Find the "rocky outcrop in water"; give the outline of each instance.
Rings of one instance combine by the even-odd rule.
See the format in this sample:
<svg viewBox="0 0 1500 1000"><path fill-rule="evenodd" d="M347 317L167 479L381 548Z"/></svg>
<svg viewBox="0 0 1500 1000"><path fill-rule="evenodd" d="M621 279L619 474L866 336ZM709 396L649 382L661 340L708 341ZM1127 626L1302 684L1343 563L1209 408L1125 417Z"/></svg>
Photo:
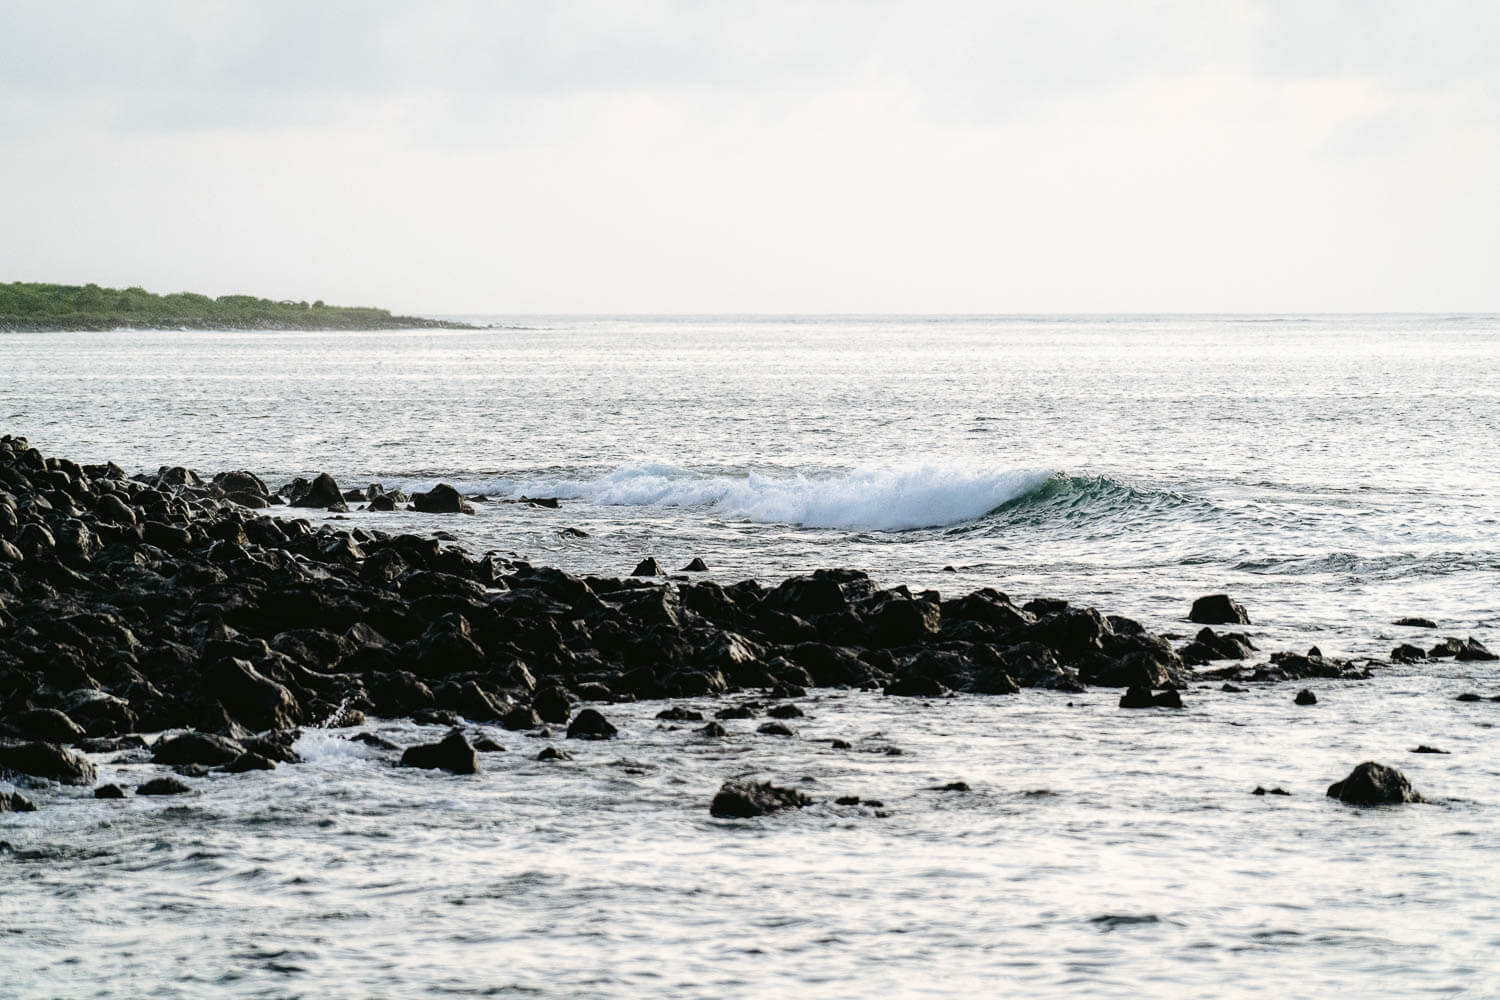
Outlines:
<svg viewBox="0 0 1500 1000"><path fill-rule="evenodd" d="M1326 795L1354 805L1384 805L1423 802L1423 798L1413 789L1409 781L1399 770L1371 761L1367 761L1358 765L1346 778L1329 786Z"/></svg>
<svg viewBox="0 0 1500 1000"><path fill-rule="evenodd" d="M751 818L790 808L801 808L811 804L812 800L798 790L776 786L767 782L726 782L721 787L711 803L710 810L711 815L723 818Z"/></svg>
<svg viewBox="0 0 1500 1000"><path fill-rule="evenodd" d="M270 515L246 498L271 496L253 474L235 471L206 478L180 466L133 478L113 464L85 465L42 455L22 438L0 437L0 741L0 766L47 778L92 783L91 770L63 748L144 731L170 731L151 750L162 765L245 768L296 760L289 747L299 725L342 725L370 714L453 726L464 718L524 730L567 725L572 737L608 738L614 727L584 702L719 695L761 688L784 700L818 687L866 688L904 697L937 698L952 692L1002 695L1028 687L1079 692L1089 685L1126 689L1126 702L1166 707L1195 679L1246 680L1366 676L1371 663L1283 652L1257 664L1249 635L1203 629L1181 649L1129 619L1042 597L1020 605L994 588L953 596L901 587L882 589L858 570L824 569L768 585L665 579L656 560L646 560L633 578L583 577L490 555L477 557L435 538ZM285 487L292 502L315 508L346 504L331 476ZM1478 659L1489 651L1474 639L1444 643L1439 654ZM1229 598L1205 598L1208 618L1244 621ZM451 488L424 494L447 511L464 503ZM452 760L465 767L470 759L455 744ZM1197 671L1194 666L1221 660L1230 665Z"/></svg>

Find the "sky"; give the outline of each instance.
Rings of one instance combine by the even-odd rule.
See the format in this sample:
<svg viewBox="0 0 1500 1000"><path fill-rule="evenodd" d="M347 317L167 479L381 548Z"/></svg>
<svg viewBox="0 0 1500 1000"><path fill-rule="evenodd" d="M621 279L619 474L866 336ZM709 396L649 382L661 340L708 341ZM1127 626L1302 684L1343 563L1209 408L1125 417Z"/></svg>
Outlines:
<svg viewBox="0 0 1500 1000"><path fill-rule="evenodd" d="M1407 311L1500 311L1500 5L1466 0L1158 1L536 0L532 2L64 2L0 0L0 278L378 305L416 313L904 312L909 313Z"/></svg>

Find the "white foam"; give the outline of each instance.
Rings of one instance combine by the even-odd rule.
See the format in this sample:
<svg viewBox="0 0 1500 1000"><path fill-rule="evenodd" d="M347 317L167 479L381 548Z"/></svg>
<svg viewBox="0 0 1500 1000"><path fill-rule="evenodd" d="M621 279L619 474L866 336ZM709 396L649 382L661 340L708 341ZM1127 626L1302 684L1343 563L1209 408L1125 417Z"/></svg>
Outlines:
<svg viewBox="0 0 1500 1000"><path fill-rule="evenodd" d="M1000 469L963 465L926 464L891 467L869 467L826 477L802 475L778 477L752 473L742 476L697 474L672 465L653 463L623 467L596 479L536 479L510 484L504 492L512 496L553 496L615 506L702 507L723 518L849 530L894 531L954 525L977 519L1004 503L1034 490L1051 475L1050 471L1031 469Z"/></svg>

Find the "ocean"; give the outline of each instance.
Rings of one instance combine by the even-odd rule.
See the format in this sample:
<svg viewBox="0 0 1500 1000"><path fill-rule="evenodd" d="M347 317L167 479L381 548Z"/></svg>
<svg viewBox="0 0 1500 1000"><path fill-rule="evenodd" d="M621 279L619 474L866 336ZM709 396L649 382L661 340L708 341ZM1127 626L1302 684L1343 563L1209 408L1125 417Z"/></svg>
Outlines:
<svg viewBox="0 0 1500 1000"><path fill-rule="evenodd" d="M505 732L477 778L399 772L333 731L307 730L298 746L307 762L260 778L216 774L192 799L99 803L69 788L29 792L43 809L0 817L0 925L8 961L0 996L940 996L1486 996L1500 994L1494 862L1500 851L1500 773L1491 750L1500 704L1455 702L1459 692L1500 693L1492 664L1443 662L1381 668L1371 680L1310 682L1320 703L1294 707L1288 685L1227 694L1208 684L1184 693L1185 711L1121 712L1115 690L954 698L931 704L861 692L814 692L791 740L756 736L754 721L730 722L731 739L705 742L655 721L661 702L605 707L623 735L558 765L536 762L537 740ZM715 317L473 317L493 330L362 333L137 331L0 335L0 426L51 454L150 472L163 465L252 470L272 485L326 471L344 488L454 485L478 498L473 517L351 511L343 525L452 534L455 543L586 574L622 576L648 556L673 569L701 557L716 581L775 580L823 566L865 568L881 585L1067 598L1187 639L1192 598L1227 591L1248 607L1258 648L1384 657L1396 643L1472 636L1500 647L1500 317L1362 316ZM752 823L710 819L706 804L722 780L750 773L803 787L825 803ZM1366 758L1400 767L1431 802L1398 810L1356 810L1324 798L1323 789ZM100 759L102 782L147 774L151 766ZM368 728L407 743L421 726L375 721ZM881 800L881 808L829 804L843 793ZM1407 615L1434 619L1436 632L1393 625ZM1251 796L1255 785L1284 786L1292 796ZM832 752L824 738L849 739L859 752ZM556 497L556 509L505 501ZM1424 742L1452 753L1411 755Z"/></svg>

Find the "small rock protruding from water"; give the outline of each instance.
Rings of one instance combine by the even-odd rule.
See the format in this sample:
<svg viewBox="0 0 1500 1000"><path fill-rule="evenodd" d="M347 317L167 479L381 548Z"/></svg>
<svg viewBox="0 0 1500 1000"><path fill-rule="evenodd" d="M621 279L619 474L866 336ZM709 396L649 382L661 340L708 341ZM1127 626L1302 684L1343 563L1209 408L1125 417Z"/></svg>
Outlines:
<svg viewBox="0 0 1500 1000"><path fill-rule="evenodd" d="M1438 627L1435 622L1429 619L1420 617L1404 617L1393 622L1394 626L1428 629L1434 629Z"/></svg>
<svg viewBox="0 0 1500 1000"><path fill-rule="evenodd" d="M716 721L710 721L704 726L694 731L699 735L709 738L723 738L728 734L728 730L720 723Z"/></svg>
<svg viewBox="0 0 1500 1000"><path fill-rule="evenodd" d="M1426 754L1449 755L1449 751L1444 750L1424 744L1422 744L1408 752L1419 754Z"/></svg>
<svg viewBox="0 0 1500 1000"><path fill-rule="evenodd" d="M1211 625L1220 624L1233 624L1250 625L1251 621L1245 608L1237 601L1226 594L1216 594L1201 597L1194 601L1188 619L1194 623Z"/></svg>
<svg viewBox="0 0 1500 1000"><path fill-rule="evenodd" d="M617 728L596 710L587 708L580 711L568 726L567 739L585 739L598 740L614 738L618 732Z"/></svg>
<svg viewBox="0 0 1500 1000"><path fill-rule="evenodd" d="M790 808L801 808L811 804L812 800L799 790L775 786L768 782L725 782L711 802L710 812L713 816L725 818L751 818Z"/></svg>
<svg viewBox="0 0 1500 1000"><path fill-rule="evenodd" d="M479 762L476 752L462 732L454 729L439 743L418 745L409 748L402 754L400 766L447 770L455 774L474 774L479 772Z"/></svg>
<svg viewBox="0 0 1500 1000"><path fill-rule="evenodd" d="M136 788L136 796L159 796L183 794L187 793L191 790L189 786L177 778L166 776L149 780Z"/></svg>
<svg viewBox="0 0 1500 1000"><path fill-rule="evenodd" d="M538 754L536 759L541 762L554 761L569 761L573 760L572 754L565 750L554 747L549 745L541 750Z"/></svg>
<svg viewBox="0 0 1500 1000"><path fill-rule="evenodd" d="M225 769L229 773L245 773L251 771L275 770L276 762L257 752L247 751L228 764Z"/></svg>
<svg viewBox="0 0 1500 1000"><path fill-rule="evenodd" d="M1159 692L1154 692L1143 686L1131 686L1120 698L1119 707L1130 709L1158 707L1180 709L1184 707L1179 692L1175 689L1169 689Z"/></svg>
<svg viewBox="0 0 1500 1000"><path fill-rule="evenodd" d="M678 572L708 572L709 568L702 558L695 557Z"/></svg>
<svg viewBox="0 0 1500 1000"><path fill-rule="evenodd" d="M1278 786L1268 789L1262 786L1258 786L1253 790L1252 794L1256 796L1264 796L1268 795L1283 796L1288 796L1292 793Z"/></svg>
<svg viewBox="0 0 1500 1000"><path fill-rule="evenodd" d="M1406 777L1397 769L1371 761L1360 763L1345 779L1329 786L1326 795L1354 805L1384 805L1424 802L1423 798L1414 790Z"/></svg>
<svg viewBox="0 0 1500 1000"><path fill-rule="evenodd" d="M0 790L0 813L11 812L30 812L35 811L35 806L32 802L19 792L13 791Z"/></svg>
<svg viewBox="0 0 1500 1000"><path fill-rule="evenodd" d="M660 563L653 557L648 557L640 562L632 572L632 577L654 577L668 575Z"/></svg>
<svg viewBox="0 0 1500 1000"><path fill-rule="evenodd" d="M119 784L110 783L96 787L93 794L96 799L106 800L113 799L123 799L127 796L124 790Z"/></svg>
<svg viewBox="0 0 1500 1000"><path fill-rule="evenodd" d="M1294 704L1301 706L1308 706L1317 704L1318 700L1316 694L1309 689L1301 689L1294 698Z"/></svg>

